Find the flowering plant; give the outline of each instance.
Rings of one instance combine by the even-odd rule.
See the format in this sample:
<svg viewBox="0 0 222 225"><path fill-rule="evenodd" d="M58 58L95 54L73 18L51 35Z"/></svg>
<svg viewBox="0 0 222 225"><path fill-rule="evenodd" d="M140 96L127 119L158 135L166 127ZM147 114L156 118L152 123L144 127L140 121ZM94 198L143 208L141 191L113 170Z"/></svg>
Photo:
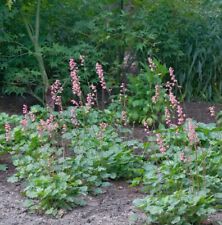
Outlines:
<svg viewBox="0 0 222 225"><path fill-rule="evenodd" d="M153 128L158 127L161 123L167 125L165 126L170 126L173 122L179 125L183 124L185 119L185 115L182 108L180 103L174 93L174 89L178 88L178 84L174 74L173 68L169 68L169 70L163 65L160 64L157 60L153 60L150 58L148 58L148 65L144 65L145 70L137 76L131 76L129 79L127 102L126 106L129 119L132 122L140 123L144 124L144 123ZM164 81L168 73L169 73L168 80L165 84Z"/></svg>
<svg viewBox="0 0 222 225"><path fill-rule="evenodd" d="M133 183L136 185L141 181L144 185L143 190L150 195L142 199L134 201L135 205L147 214L147 221L151 223L166 224L199 224L210 214L215 211L215 205L221 202L218 193L221 193L221 176L222 172L220 164L222 160L221 152L222 148L221 140L222 132L222 127L219 128L214 124L205 125L188 119L183 126L176 126L165 129L156 130L157 137L149 136L146 144L148 161L144 166L144 174L142 178L136 178Z"/></svg>
<svg viewBox="0 0 222 225"><path fill-rule="evenodd" d="M167 68L148 58L147 72L135 78L136 83L131 82L127 88L125 83L120 85L117 107L112 108L114 104L105 110L94 107L98 105L96 84L90 84L88 95L84 97L77 65L74 59L69 59L70 75L73 97L70 102L74 105L66 108L62 105L63 84L57 79L50 87L51 100L48 107L34 106L30 108L24 104L21 116L9 116L1 113L0 120L0 146L2 152L10 152L17 172L8 181L15 182L19 181L24 182L23 194L28 198L27 205L32 209L49 214L60 215L73 206L84 204L84 196L89 193L96 194L103 192L103 187L109 185L110 180L122 178L132 179L132 185L142 184L144 192L150 194L143 199L135 201L135 205L146 213L148 222L163 224L191 224L201 222L207 215L211 213L220 200L220 194L222 179L222 153L221 155L222 145L221 139L222 131L221 125L196 123L190 119L186 120L180 103L172 91L177 84L173 69L169 67L169 81L163 84L162 76L167 73ZM143 144L135 140L129 140L129 131L126 127L128 120L143 122L148 141ZM102 65L97 63L95 68L103 95L107 90ZM155 125L155 121L165 121L165 125L149 132L150 125ZM137 109L143 110L135 118L133 112ZM212 116L215 109L211 108L210 112ZM147 82L149 89L143 83ZM139 149L141 155L137 154Z"/></svg>
<svg viewBox="0 0 222 225"><path fill-rule="evenodd" d="M28 198L27 205L34 210L42 211L48 214L61 214L61 210L69 210L72 206L83 204L83 196L89 193L93 194L97 194L101 192L103 187L109 184L108 180L119 178L130 178L135 176L138 172L142 157L134 154L134 149L139 147L138 141L129 141L125 140L125 133L122 133L123 129L121 117L108 110L100 110L93 107L97 100L97 92L93 83L85 100L81 90L81 85L78 75L78 69L73 58L70 61L70 75L72 86L72 90L74 97L71 102L75 105L67 108L63 108L62 99L63 88L61 82L57 79L50 87L51 100L50 105L46 108L35 106L30 108L26 105L23 105L22 112L22 116L15 116L16 120L15 127L12 122L6 114L1 134L1 138L5 140L2 144L5 149L7 148L13 158L13 163L16 168L16 173L8 180L12 182L24 181L24 186L23 193ZM106 88L101 65L97 64L96 68L102 89Z"/></svg>

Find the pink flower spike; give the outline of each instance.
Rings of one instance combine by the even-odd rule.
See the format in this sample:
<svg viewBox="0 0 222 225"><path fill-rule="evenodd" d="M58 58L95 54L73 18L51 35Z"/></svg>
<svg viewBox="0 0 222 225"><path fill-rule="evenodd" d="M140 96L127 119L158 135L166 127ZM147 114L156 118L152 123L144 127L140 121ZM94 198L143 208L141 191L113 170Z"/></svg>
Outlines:
<svg viewBox="0 0 222 225"><path fill-rule="evenodd" d="M172 108L176 108L179 102L177 100L175 96L172 91L173 90L169 90L169 97L171 105Z"/></svg>
<svg viewBox="0 0 222 225"><path fill-rule="evenodd" d="M166 151L166 147L164 145L163 140L160 134L158 132L156 135L156 141L159 146L160 151L161 153L165 153Z"/></svg>
<svg viewBox="0 0 222 225"><path fill-rule="evenodd" d="M47 131L50 137L52 136L52 132L58 128L59 126L57 122L54 122L54 116L51 114L49 118L45 121L41 119L37 129L39 134L39 136L41 136L43 132L43 131Z"/></svg>
<svg viewBox="0 0 222 225"><path fill-rule="evenodd" d="M96 72L99 78L102 89L106 90L104 89L108 88L106 86L106 82L105 82L103 70L102 65L97 62L96 65Z"/></svg>
<svg viewBox="0 0 222 225"><path fill-rule="evenodd" d="M185 154L182 152L180 155L180 160L183 162L185 162Z"/></svg>
<svg viewBox="0 0 222 225"><path fill-rule="evenodd" d="M20 123L23 127L23 128L27 127L28 122L27 119L25 119L25 118L21 120Z"/></svg>
<svg viewBox="0 0 222 225"><path fill-rule="evenodd" d="M77 66L74 60L74 59L71 58L69 61L69 66L71 71L75 69Z"/></svg>
<svg viewBox="0 0 222 225"><path fill-rule="evenodd" d="M6 142L9 142L11 138L11 127L9 123L5 123L5 136Z"/></svg>
<svg viewBox="0 0 222 225"><path fill-rule="evenodd" d="M144 122L143 124L145 133L148 135L150 134L149 127L147 122Z"/></svg>
<svg viewBox="0 0 222 225"><path fill-rule="evenodd" d="M184 123L185 119L185 114L183 112L183 108L179 105L177 105L177 109L178 119L178 125L180 125Z"/></svg>
<svg viewBox="0 0 222 225"><path fill-rule="evenodd" d="M91 91L92 92L87 94L86 102L86 106L89 110L94 104L95 106L95 103L97 99L96 100L96 95L97 91L95 86L92 84L91 86L90 84Z"/></svg>
<svg viewBox="0 0 222 225"><path fill-rule="evenodd" d="M71 100L72 104L77 107L79 106L79 103L77 101L73 100Z"/></svg>
<svg viewBox="0 0 222 225"><path fill-rule="evenodd" d="M195 125L193 124L191 119L189 119L188 122L188 138L191 145L198 143L199 140L198 139L195 129Z"/></svg>
<svg viewBox="0 0 222 225"><path fill-rule="evenodd" d="M93 104L94 106L93 97L91 93L89 93L87 95L86 102L86 106L89 110L92 106Z"/></svg>
<svg viewBox="0 0 222 225"><path fill-rule="evenodd" d="M22 108L23 115L26 115L28 112L28 108L26 104L23 104L23 110Z"/></svg>
<svg viewBox="0 0 222 225"><path fill-rule="evenodd" d="M77 74L78 70L77 64L75 63L74 59L70 59L69 63L70 69L70 75L72 84L72 88L73 94L78 96L80 98L82 94L80 86L80 83L79 78Z"/></svg>
<svg viewBox="0 0 222 225"><path fill-rule="evenodd" d="M155 94L152 98L152 102L154 103L158 103L157 102L160 96L160 85L155 85Z"/></svg>
<svg viewBox="0 0 222 225"><path fill-rule="evenodd" d="M169 72L172 83L172 87L173 86L177 83L177 81L174 74L174 70L171 66L169 69Z"/></svg>
<svg viewBox="0 0 222 225"><path fill-rule="evenodd" d="M208 108L209 112L210 112L210 116L213 117L215 117L216 113L215 112L215 106L212 106Z"/></svg>
<svg viewBox="0 0 222 225"><path fill-rule="evenodd" d="M148 58L148 62L150 70L153 71L155 70L156 66L153 61L149 56Z"/></svg>
<svg viewBox="0 0 222 225"><path fill-rule="evenodd" d="M62 108L61 96L58 95L61 94L63 90L61 83L59 80L56 80L51 86L51 97L55 105L58 105L60 108L61 110Z"/></svg>
<svg viewBox="0 0 222 225"><path fill-rule="evenodd" d="M74 126L78 126L80 124L78 122L76 113L75 108L72 108L70 112L71 114L71 121Z"/></svg>
<svg viewBox="0 0 222 225"><path fill-rule="evenodd" d="M62 102L61 96L57 96L55 102L55 106L56 104L59 108L59 111L62 112L63 111Z"/></svg>
<svg viewBox="0 0 222 225"><path fill-rule="evenodd" d="M166 107L165 108L165 117L166 125L170 126L171 124L171 117L169 109Z"/></svg>

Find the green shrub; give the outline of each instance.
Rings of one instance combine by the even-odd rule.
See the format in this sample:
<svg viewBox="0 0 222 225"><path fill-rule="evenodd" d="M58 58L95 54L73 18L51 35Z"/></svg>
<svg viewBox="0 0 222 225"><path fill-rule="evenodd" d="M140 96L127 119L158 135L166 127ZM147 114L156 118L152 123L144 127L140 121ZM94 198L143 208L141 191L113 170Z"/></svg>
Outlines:
<svg viewBox="0 0 222 225"><path fill-rule="evenodd" d="M111 84L119 85L120 81L126 81L126 75L130 68L136 63L140 72L140 63L146 61L147 55L157 58L162 62L166 63L167 67L171 66L175 68L177 79L182 87L183 97L190 99L220 100L222 86L220 77L221 71L221 53L220 49L221 43L221 3L217 1L184 1L174 0L170 1L162 0L155 1L150 0L129 2L124 0L122 4L111 1L98 2L94 1L66 1L62 3L56 0L52 3L42 1L40 17L40 34L39 45L43 58L46 71L50 81L57 79L66 80L67 69L66 62L72 57L78 60L80 54L86 56L87 68L82 77L86 85L89 80L96 80L95 67L96 61L100 61L104 66L108 76L107 78ZM30 93L42 98L43 85L39 68L35 58L35 52L26 31L23 19L25 17L29 25L34 24L33 15L35 15L36 3L15 2L10 11L4 4L0 10L0 23L3 31L0 35L1 47L1 63L0 72L3 79L1 83L3 93L9 94L13 93L20 94ZM70 92L66 89L66 96Z"/></svg>
<svg viewBox="0 0 222 225"><path fill-rule="evenodd" d="M163 82L164 77L167 73L166 67L161 65L155 60L156 69L153 71L146 66L143 72L136 76L132 75L129 78L127 97L126 109L129 121L139 123L148 122L149 126L152 126L158 123L164 122L165 117L163 116L165 108L168 104L166 97L166 89L163 88L164 83ZM155 95L155 87L159 87L159 95L155 104L152 99Z"/></svg>

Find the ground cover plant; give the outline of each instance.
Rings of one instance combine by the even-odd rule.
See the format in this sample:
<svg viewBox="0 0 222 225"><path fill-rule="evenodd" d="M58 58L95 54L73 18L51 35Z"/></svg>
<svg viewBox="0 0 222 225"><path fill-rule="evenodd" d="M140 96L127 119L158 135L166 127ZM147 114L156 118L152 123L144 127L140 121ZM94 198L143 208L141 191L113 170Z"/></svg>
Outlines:
<svg viewBox="0 0 222 225"><path fill-rule="evenodd" d="M128 130L120 124L127 122L116 114L108 110L93 109L92 107L97 101L96 95L97 95L96 87L91 85L92 92L88 93L86 101L83 98L80 85L78 78L76 64L72 58L70 61L70 76L72 83L72 90L77 99L72 101L74 105L64 110L62 105L61 96L63 89L59 80L56 80L51 87L51 103L50 107L46 108L35 106L30 109L25 105L23 107L23 116L17 116L10 117L3 113L1 119L9 121L4 125L6 133L1 135L2 148L12 154L13 163L16 167L16 174L8 180L12 182L24 181L25 185L23 192L29 199L26 203L31 209L33 209L56 215L60 209L71 209L72 206L85 204L82 197L88 193L98 194L102 191L101 187L109 185L108 181L114 179L134 177L138 173L140 164L142 157L135 155L134 151L139 145L138 141L127 140L125 137ZM102 88L106 90L106 86L101 65L97 64L97 72L100 79ZM12 125L15 119L16 124Z"/></svg>
<svg viewBox="0 0 222 225"><path fill-rule="evenodd" d="M147 145L147 152L149 159L144 166L144 175L141 181L138 177L135 181L144 183L144 191L149 195L143 199L135 200L134 204L145 212L148 216L147 220L149 223L166 224L200 224L210 214L216 210L217 206L221 204L221 175L222 171L221 162L221 142L222 128L212 124L207 125L195 122L190 119L183 126L170 128L156 131L157 142L150 136Z"/></svg>
<svg viewBox="0 0 222 225"><path fill-rule="evenodd" d="M35 211L60 216L75 206L86 204L84 196L88 194L99 194L113 179L127 179L134 185L141 185L143 192L148 196L134 201L135 206L142 210L147 216L146 224L200 224L209 215L217 210L221 203L221 175L222 171L221 142L222 129L219 115L217 124L201 124L185 118L181 104L173 92L178 85L172 67L167 72L166 67L149 58L147 64L145 73L138 76L139 89L142 88L141 81L147 80L147 88L153 89L140 96L131 84L129 86L121 85L119 94L108 108L99 108L97 86L103 94L111 94L107 86L102 65L97 63L95 69L98 76L99 83L93 83L88 87L89 91L85 98L81 86L77 64L74 59L69 59L70 77L73 96L71 101L73 105L65 108L62 103L63 85L58 79L50 87L50 99L48 107L35 106L31 107L24 105L22 110L23 116L10 116L2 113L0 118L1 128L1 151L10 153L17 172L9 178L10 182L20 182L24 183L22 193L27 197L26 206ZM143 124L148 139L143 143L137 140L130 140L130 130L125 126L136 121ZM150 105L143 114L131 120L130 113L136 110L134 101L141 103L143 99ZM164 75L168 76L167 83L160 78ZM211 115L215 116L213 106L210 110ZM161 115L156 115L159 109Z"/></svg>
<svg viewBox="0 0 222 225"><path fill-rule="evenodd" d="M7 147L5 146L6 142L5 135L5 128L11 129L11 125L14 126L18 125L21 118L20 116L15 115L9 116L9 115L5 113L1 113L0 116L0 148L0 155L2 155L6 153L7 151ZM7 165L3 164L0 164L0 172L1 170L5 171L7 169ZM7 123L9 123L11 124L9 128L9 125ZM8 122L5 124L5 121L9 121Z"/></svg>
<svg viewBox="0 0 222 225"><path fill-rule="evenodd" d="M110 179L130 177L135 173L140 162L139 157L134 157L133 150L136 146L137 142L124 141L113 127L104 122L96 125L97 115L96 111L87 112L81 111L81 117L83 113L89 114L86 116L91 119L90 123L83 118L82 124L77 125L73 125L72 121L72 116L71 109L62 113L63 119L59 113L55 114L50 113L50 117L45 121L41 120L40 124L37 122L32 122L28 119L27 124L18 126L10 133L10 141L12 145L10 151L13 157L13 161L17 171L15 175L8 180L15 182L21 180L25 180L26 186L23 193L32 200L39 199L38 203L30 201L27 202L31 207L46 211L46 213L57 213L56 210L62 208L69 209L74 205L80 205L84 202L76 197L87 194L88 192L96 194L101 192L100 188L108 184L107 181ZM81 123L81 119L73 122ZM62 120L62 124L58 123Z"/></svg>

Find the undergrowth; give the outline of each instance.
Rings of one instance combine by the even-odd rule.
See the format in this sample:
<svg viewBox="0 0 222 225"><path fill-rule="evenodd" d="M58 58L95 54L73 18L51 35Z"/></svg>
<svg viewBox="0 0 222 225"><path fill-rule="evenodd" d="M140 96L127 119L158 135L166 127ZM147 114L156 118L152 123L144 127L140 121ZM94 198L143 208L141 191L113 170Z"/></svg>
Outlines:
<svg viewBox="0 0 222 225"><path fill-rule="evenodd" d="M174 90L178 85L173 69L169 69L169 81L164 83L161 77L167 73L166 68L148 58L148 65L145 72L139 78L133 78L129 86L121 85L119 95L114 97L112 102L108 108L99 109L97 88L98 84L92 84L88 87L90 91L84 99L78 74L77 64L71 58L70 63L70 75L74 97L71 101L74 105L64 109L62 102L63 87L60 81L56 80L51 86L51 99L49 107L34 106L29 108L24 104L22 116L10 116L1 113L0 120L0 141L1 153L8 153L12 155L13 163L17 172L9 178L9 182L22 182L24 186L23 193L26 197L26 206L35 211L56 215L62 215L74 206L86 204L85 196L89 194L98 194L103 192L103 187L110 185L110 181L118 179L127 179L133 186L140 185L145 198L135 200L133 204L147 214L146 224L179 224L183 225L200 224L209 215L219 209L221 202L222 149L220 115L218 117L218 124L209 124L197 123L189 119L185 120L185 115L179 101L174 94ZM147 140L143 142L131 138L131 130L127 128L129 123L142 123L147 134ZM100 91L103 97L110 93L107 87L101 64L97 63L96 70L100 83ZM142 93L142 82L145 79L153 90L148 90L140 98L140 90ZM145 98L143 115L138 112L137 105L141 107ZM211 116L216 116L212 106L210 110ZM163 113L157 115L158 110Z"/></svg>

